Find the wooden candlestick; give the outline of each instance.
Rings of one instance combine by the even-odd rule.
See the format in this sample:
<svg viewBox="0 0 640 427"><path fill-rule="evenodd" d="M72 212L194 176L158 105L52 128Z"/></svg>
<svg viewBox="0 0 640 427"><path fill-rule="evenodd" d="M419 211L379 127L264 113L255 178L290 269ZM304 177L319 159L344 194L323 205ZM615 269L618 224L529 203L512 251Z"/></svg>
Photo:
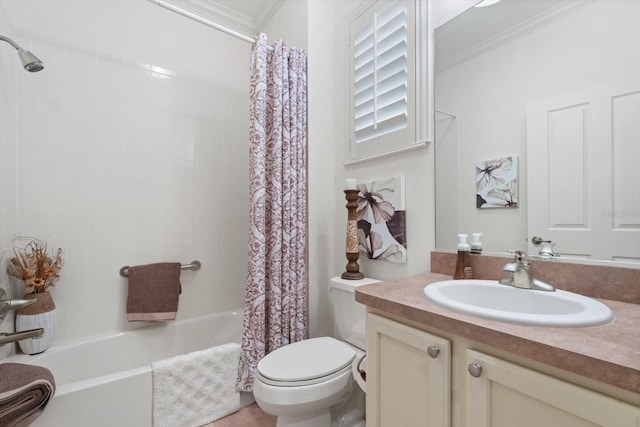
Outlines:
<svg viewBox="0 0 640 427"><path fill-rule="evenodd" d="M358 204L358 189L346 189L344 190L346 201L347 199L346 207L348 212L346 234L346 251L345 251L348 262L346 266L346 272L342 273L341 278L351 280L358 280L364 278L364 274L359 270L358 260L359 256L357 230L357 216L356 212Z"/></svg>

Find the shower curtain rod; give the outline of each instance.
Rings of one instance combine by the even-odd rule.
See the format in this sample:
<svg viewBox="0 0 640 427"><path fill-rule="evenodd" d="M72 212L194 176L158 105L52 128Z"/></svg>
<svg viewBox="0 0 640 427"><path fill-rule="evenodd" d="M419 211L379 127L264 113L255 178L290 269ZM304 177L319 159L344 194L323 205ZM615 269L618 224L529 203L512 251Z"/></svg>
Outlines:
<svg viewBox="0 0 640 427"><path fill-rule="evenodd" d="M213 22L199 16L193 13L161 0L148 0L150 2L183 16L215 29L221 31L234 37L252 44L255 42L255 39ZM270 46L268 46L269 51L274 49Z"/></svg>

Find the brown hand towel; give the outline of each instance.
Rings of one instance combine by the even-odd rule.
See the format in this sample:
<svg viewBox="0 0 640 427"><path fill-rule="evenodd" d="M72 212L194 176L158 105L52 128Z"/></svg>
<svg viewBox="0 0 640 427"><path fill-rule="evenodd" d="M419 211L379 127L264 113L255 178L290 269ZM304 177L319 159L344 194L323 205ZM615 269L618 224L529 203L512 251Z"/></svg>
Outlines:
<svg viewBox="0 0 640 427"><path fill-rule="evenodd" d="M128 294L126 311L128 321L157 321L174 320L176 317L181 286L179 279L181 263L158 263L146 265L129 267L128 272Z"/></svg>
<svg viewBox="0 0 640 427"><path fill-rule="evenodd" d="M52 374L48 369L39 366L13 363L0 364L0 425L9 427L14 426L27 426L39 416L55 391L55 382Z"/></svg>

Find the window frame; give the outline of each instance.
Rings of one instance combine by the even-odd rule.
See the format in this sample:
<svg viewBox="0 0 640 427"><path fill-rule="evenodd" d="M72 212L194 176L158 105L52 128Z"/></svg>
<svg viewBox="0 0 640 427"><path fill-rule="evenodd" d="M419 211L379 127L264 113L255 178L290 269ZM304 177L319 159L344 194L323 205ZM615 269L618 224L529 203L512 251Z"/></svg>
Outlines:
<svg viewBox="0 0 640 427"><path fill-rule="evenodd" d="M348 100L349 118L345 160L344 165L368 160L407 150L426 146L432 140L433 118L429 111L433 111L432 80L432 73L427 73L432 63L430 42L432 38L429 34L428 16L429 2L418 0L377 0L373 2L364 0L347 18L347 25L349 65L349 88L347 92ZM399 130L357 143L355 136L355 72L354 37L356 32L373 19L374 14L392 7L397 3L405 3L407 8L407 127Z"/></svg>

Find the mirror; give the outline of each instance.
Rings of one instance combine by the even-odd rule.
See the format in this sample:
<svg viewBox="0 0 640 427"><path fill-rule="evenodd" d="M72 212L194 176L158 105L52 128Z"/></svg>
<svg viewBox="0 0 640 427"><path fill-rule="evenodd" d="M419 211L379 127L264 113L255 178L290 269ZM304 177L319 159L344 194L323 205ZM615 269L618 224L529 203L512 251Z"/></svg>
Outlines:
<svg viewBox="0 0 640 427"><path fill-rule="evenodd" d="M519 249L537 255L544 246L531 243L533 236L552 241L554 253L564 258L614 261L640 267L640 166L640 51L637 47L640 36L640 2L623 0L503 0L491 6L471 8L435 30L435 59L436 249L455 251L458 233L481 233L484 252L501 253Z"/></svg>

